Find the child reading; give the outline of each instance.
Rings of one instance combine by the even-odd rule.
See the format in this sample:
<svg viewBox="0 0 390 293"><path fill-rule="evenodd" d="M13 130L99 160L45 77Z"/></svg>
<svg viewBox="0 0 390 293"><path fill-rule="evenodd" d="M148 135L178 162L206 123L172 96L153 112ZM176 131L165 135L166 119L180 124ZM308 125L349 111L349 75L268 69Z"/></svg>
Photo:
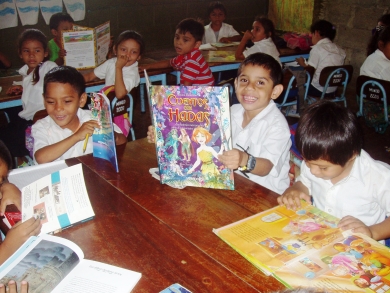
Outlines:
<svg viewBox="0 0 390 293"><path fill-rule="evenodd" d="M91 119L91 111L79 109L85 105L87 97L85 90L85 85L83 76L74 68L67 66L60 66L49 72L45 77L43 91L43 97L48 116L37 121L32 128L32 135L34 139L34 157L37 163L44 163L79 156L84 154L83 145L87 135L89 136L88 142L85 153L92 153L92 135L95 128L100 128L98 122ZM126 137L120 133L115 133L116 145L127 143Z"/></svg>
<svg viewBox="0 0 390 293"><path fill-rule="evenodd" d="M299 207L301 199L311 202L320 209L336 217L340 218L339 227L344 230L350 229L354 232L360 232L376 240L382 240L390 237L390 218L385 218L390 215L390 166L382 162L373 160L362 148L362 139L363 135L356 117L350 110L328 101L323 101L309 106L301 116L295 137L296 145L304 160L301 167L301 173L294 185L288 188L278 199L279 204L285 204L288 208L295 209Z"/></svg>
<svg viewBox="0 0 390 293"><path fill-rule="evenodd" d="M170 60L165 60L150 64L145 64L140 67L142 70L167 68L171 67L181 72L180 80L180 84L188 86L193 85L214 85L214 77L199 48L201 44L204 33L204 28L202 24L194 19L189 18L183 20L177 25L174 40L174 46L178 56Z"/></svg>
<svg viewBox="0 0 390 293"><path fill-rule="evenodd" d="M138 86L140 79L138 71L138 63L145 48L142 36L138 32L128 30L121 33L116 40L113 47L114 53L117 57L115 57L106 61L91 72L85 75L84 74L85 83L91 81L97 78L105 79L105 85L108 86L114 85L115 95L117 99L121 99L131 91L134 87Z"/></svg>
<svg viewBox="0 0 390 293"><path fill-rule="evenodd" d="M210 24L205 26L205 32L202 43L214 43L219 42L224 43L237 42L241 40L241 37L237 31L231 25L224 23L226 16L227 12L225 6L219 1L211 2L208 8L208 16L210 20Z"/></svg>
<svg viewBox="0 0 390 293"><path fill-rule="evenodd" d="M73 18L68 14L64 12L60 12L52 15L49 22L50 31L54 38L50 40L48 44L50 56L50 61L54 62L58 65L64 65L64 57L66 56L66 52L63 48L61 44L61 32L65 30L72 30L74 22Z"/></svg>

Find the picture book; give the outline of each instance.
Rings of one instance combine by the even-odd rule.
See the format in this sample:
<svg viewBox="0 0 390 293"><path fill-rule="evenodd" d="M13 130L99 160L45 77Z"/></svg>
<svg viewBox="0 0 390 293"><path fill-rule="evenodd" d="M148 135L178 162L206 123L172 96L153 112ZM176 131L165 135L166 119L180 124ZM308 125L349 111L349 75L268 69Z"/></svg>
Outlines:
<svg viewBox="0 0 390 293"><path fill-rule="evenodd" d="M208 51L205 57L206 62L220 62L225 63L223 62L230 63L237 62L235 58L235 51L220 51L216 50L218 51Z"/></svg>
<svg viewBox="0 0 390 293"><path fill-rule="evenodd" d="M218 155L224 151L232 149L229 103L229 91L227 87L200 86L170 86L158 85L149 87L150 102L155 130L155 137L160 179L161 183L179 188L190 186L234 190L234 179L232 170L225 167L218 160Z"/></svg>
<svg viewBox="0 0 390 293"><path fill-rule="evenodd" d="M106 59L107 54L109 50L110 40L110 22L108 21L94 28L90 28L77 25L73 25L73 30L66 30L61 32L61 45L66 51L66 55L64 58L65 65L71 66L80 69L94 68L104 62Z"/></svg>
<svg viewBox="0 0 390 293"><path fill-rule="evenodd" d="M21 212L7 212L7 210L4 214L2 221L3 219L3 221L10 230L17 222L21 221Z"/></svg>
<svg viewBox="0 0 390 293"><path fill-rule="evenodd" d="M119 172L119 169L117 159L115 140L112 117L111 107L109 99L105 95L101 93L93 93L91 103L92 101L91 115L92 115L91 119L97 120L101 126L100 130L95 128L92 139L93 141L93 156L99 158L107 160L111 163L117 172Z"/></svg>
<svg viewBox="0 0 390 293"><path fill-rule="evenodd" d="M173 284L167 288L160 292L161 293L193 293L181 285L177 283L175 284Z"/></svg>
<svg viewBox="0 0 390 293"><path fill-rule="evenodd" d="M29 289L29 293L69 292L76 293L94 292L95 293L129 293L137 283L141 277L140 273L95 261L84 259L84 254L80 248L74 243L66 239L49 235L44 235L36 237L30 237L0 268L0 282L4 284L11 280L15 280L20 288L20 282L24 280L28 282Z"/></svg>
<svg viewBox="0 0 390 293"><path fill-rule="evenodd" d="M56 233L75 224L89 220L93 218L94 214L88 195L86 188L81 163L73 166L65 168L45 176L21 189L22 194L21 203L22 209L21 213L23 222L34 216L40 218L42 226L41 233Z"/></svg>
<svg viewBox="0 0 390 293"><path fill-rule="evenodd" d="M381 293L390 292L390 252L389 248L362 234L337 229L338 219L304 202L302 208L296 211L286 209L284 206L278 206L213 231L217 235L234 249L267 275L272 275L289 288L302 287L320 288L331 292L374 292Z"/></svg>

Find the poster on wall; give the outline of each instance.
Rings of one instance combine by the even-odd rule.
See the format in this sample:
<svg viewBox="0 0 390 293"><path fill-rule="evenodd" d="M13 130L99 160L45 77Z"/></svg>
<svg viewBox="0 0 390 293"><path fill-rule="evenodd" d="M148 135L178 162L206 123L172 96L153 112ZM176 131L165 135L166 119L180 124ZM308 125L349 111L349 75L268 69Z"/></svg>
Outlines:
<svg viewBox="0 0 390 293"><path fill-rule="evenodd" d="M0 4L0 29L8 28L10 27L14 27L18 25L18 20L17 16L16 7L13 1L1 1Z"/></svg>
<svg viewBox="0 0 390 293"><path fill-rule="evenodd" d="M39 8L39 1L37 0L16 0L15 3L18 11L19 17L23 26L26 25L33 25L37 24L38 20Z"/></svg>
<svg viewBox="0 0 390 293"><path fill-rule="evenodd" d="M53 14L58 13L63 11L63 7L62 0L46 0L44 1L40 1L40 8L41 12L46 24L49 25L49 23L50 19Z"/></svg>
<svg viewBox="0 0 390 293"><path fill-rule="evenodd" d="M64 3L67 11L72 17L74 20L75 21L79 21L84 19L85 17L85 1L83 0L63 0Z"/></svg>

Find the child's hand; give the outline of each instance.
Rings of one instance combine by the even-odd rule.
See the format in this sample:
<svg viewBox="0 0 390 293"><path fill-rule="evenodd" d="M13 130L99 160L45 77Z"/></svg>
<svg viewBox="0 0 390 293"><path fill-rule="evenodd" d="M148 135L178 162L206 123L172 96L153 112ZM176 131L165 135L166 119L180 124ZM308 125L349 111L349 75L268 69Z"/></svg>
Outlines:
<svg viewBox="0 0 390 293"><path fill-rule="evenodd" d="M5 285L0 283L0 293L18 293L16 282L12 280L11 279L8 283L8 289L6 289ZM19 293L28 293L28 285L27 281L22 280L24 281L21 282L21 286L19 290Z"/></svg>
<svg viewBox="0 0 390 293"><path fill-rule="evenodd" d="M148 128L147 135L147 139L149 143L155 143L155 130L154 126L150 125Z"/></svg>
<svg viewBox="0 0 390 293"><path fill-rule="evenodd" d="M123 56L117 56L116 67L117 68L121 69L125 66L128 61L128 57L125 55Z"/></svg>
<svg viewBox="0 0 390 293"><path fill-rule="evenodd" d="M59 52L59 56L60 58L64 58L65 57L67 53L65 49L60 49Z"/></svg>
<svg viewBox="0 0 390 293"><path fill-rule="evenodd" d="M298 57L300 58L296 58L297 63L301 66L304 67L306 66L306 63L304 58L302 57Z"/></svg>
<svg viewBox="0 0 390 293"><path fill-rule="evenodd" d="M20 85L13 85L15 86L11 86L7 91L6 94L10 96L12 96L21 95L23 91L23 87Z"/></svg>
<svg viewBox="0 0 390 293"><path fill-rule="evenodd" d="M241 151L237 149L231 149L233 150L225 151L220 155L218 156L218 160L229 169L236 169L239 167L243 157L242 157L244 153Z"/></svg>
<svg viewBox="0 0 390 293"><path fill-rule="evenodd" d="M246 42L252 39L253 35L252 35L251 31L247 30L244 34L242 40L244 40Z"/></svg>
<svg viewBox="0 0 390 293"><path fill-rule="evenodd" d="M90 120L90 121L84 122L80 128L74 133L74 136L80 141L84 140L87 134L90 136L93 134L95 128L101 128L97 120Z"/></svg>
<svg viewBox="0 0 390 293"><path fill-rule="evenodd" d="M0 211L0 215L3 216L5 212L7 204L8 205L14 204L18 209L19 210L21 210L21 193L19 189L13 184L9 183L4 183L1 188L2 200L1 199Z"/></svg>
<svg viewBox="0 0 390 293"><path fill-rule="evenodd" d="M219 41L219 42L224 43L231 43L231 41L227 38L223 37L225 38L221 38Z"/></svg>
<svg viewBox="0 0 390 293"><path fill-rule="evenodd" d="M365 225L362 221L354 217L350 216L346 216L342 218L338 224L338 227L343 230L347 230L351 229L353 233L361 233L373 238L372 232L369 227Z"/></svg>
<svg viewBox="0 0 390 293"><path fill-rule="evenodd" d="M277 198L277 200L280 205L284 205L289 209L295 210L300 208L301 206L301 199L305 200L305 201L310 203L311 201L311 197L301 189L301 185L304 186L301 182L296 182L294 185L286 189L286 190L282 195Z"/></svg>

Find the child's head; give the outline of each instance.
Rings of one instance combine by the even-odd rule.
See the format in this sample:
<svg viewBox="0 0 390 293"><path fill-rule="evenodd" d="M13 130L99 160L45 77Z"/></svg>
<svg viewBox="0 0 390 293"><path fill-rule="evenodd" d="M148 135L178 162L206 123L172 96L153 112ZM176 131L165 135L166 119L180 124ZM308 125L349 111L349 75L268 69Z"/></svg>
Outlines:
<svg viewBox="0 0 390 293"><path fill-rule="evenodd" d="M336 35L336 29L334 25L328 21L324 20L320 20L311 25L311 26L310 30L312 34L312 41L314 45L320 40L326 38L327 38L332 41L333 41Z"/></svg>
<svg viewBox="0 0 390 293"><path fill-rule="evenodd" d="M12 168L12 158L10 153L8 149L4 143L0 140L0 185L1 187L1 183L5 181L8 175L8 171Z"/></svg>
<svg viewBox="0 0 390 293"><path fill-rule="evenodd" d="M265 17L257 16L253 22L252 31L253 38L252 36L252 42L256 42L260 41L264 39L270 38L274 41L275 33L275 28L273 22L269 19Z"/></svg>
<svg viewBox="0 0 390 293"><path fill-rule="evenodd" d="M222 24L226 17L227 12L225 6L219 1L213 1L215 2L211 2L208 8L208 16L210 20L213 25L218 25L218 26L222 25Z"/></svg>
<svg viewBox="0 0 390 293"><path fill-rule="evenodd" d="M58 66L49 71L45 76L43 90L44 104L48 114L55 122L58 125L62 128L67 128L75 132L79 126L79 121L77 115L77 110L85 105L87 98L85 91L85 82L82 74L72 67L68 66Z"/></svg>
<svg viewBox="0 0 390 293"><path fill-rule="evenodd" d="M261 112L269 103L271 99L276 99L284 89L281 83L282 72L281 67L277 61L270 55L263 53L256 53L250 55L240 64L237 77L235 81L235 86L237 97L239 101L246 111L253 111L252 113L257 114Z"/></svg>
<svg viewBox="0 0 390 293"><path fill-rule="evenodd" d="M174 46L177 54L182 55L186 54L190 52L195 48L197 48L201 45L204 32L204 28L203 24L196 20L191 18L188 18L183 20L177 25L174 40Z"/></svg>
<svg viewBox="0 0 390 293"><path fill-rule="evenodd" d="M128 61L125 66L129 66L133 64L140 59L145 49L144 41L142 37L138 32L131 30L127 30L122 32L115 41L113 48L114 52L118 57L123 56L128 56Z"/></svg>
<svg viewBox="0 0 390 293"><path fill-rule="evenodd" d="M367 56L371 55L373 53L378 49L378 45L379 37L386 27L390 26L390 14L386 14L381 16L378 20L377 26L373 29L372 35L368 44L367 49Z"/></svg>
<svg viewBox="0 0 390 293"><path fill-rule="evenodd" d="M72 17L67 13L63 12L58 12L60 13L53 14L50 19L49 24L50 30L55 39L59 40L61 36L61 32L65 30L72 30L74 21Z"/></svg>
<svg viewBox="0 0 390 293"><path fill-rule="evenodd" d="M300 119L295 137L296 144L298 149L314 176L325 179L343 178L348 175L353 162L356 156L360 155L363 143L362 139L363 135L359 124L354 114L348 109L341 106L334 102L324 101L309 106L304 112Z"/></svg>
<svg viewBox="0 0 390 293"><path fill-rule="evenodd" d="M386 58L390 60L390 26L388 26L384 28L379 35L378 40L378 48L381 52L382 51Z"/></svg>
<svg viewBox="0 0 390 293"><path fill-rule="evenodd" d="M211 141L212 137L212 136L209 131L204 128L200 127L196 127L193 131L191 139L193 139L191 140L200 144L205 144Z"/></svg>

